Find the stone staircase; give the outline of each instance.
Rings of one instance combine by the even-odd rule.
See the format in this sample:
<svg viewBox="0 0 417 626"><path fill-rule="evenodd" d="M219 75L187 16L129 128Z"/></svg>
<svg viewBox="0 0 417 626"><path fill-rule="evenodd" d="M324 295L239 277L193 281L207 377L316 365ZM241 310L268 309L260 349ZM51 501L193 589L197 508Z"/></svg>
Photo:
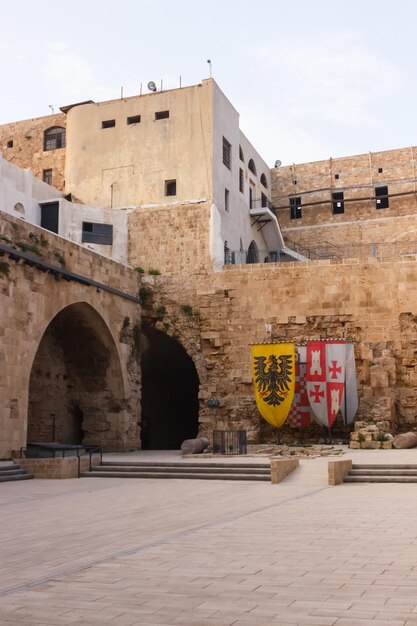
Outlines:
<svg viewBox="0 0 417 626"><path fill-rule="evenodd" d="M183 462L113 462L107 461L98 466L93 466L91 472L82 472L81 476L85 477L142 478L175 479L226 480L257 481L271 481L270 464L234 462L201 462L197 461Z"/></svg>
<svg viewBox="0 0 417 626"><path fill-rule="evenodd" d="M7 464L0 464L0 483L3 482L25 480L34 478L33 474L28 473L26 470L20 468L20 466L14 463Z"/></svg>
<svg viewBox="0 0 417 626"><path fill-rule="evenodd" d="M357 483L417 483L417 465L401 464L353 464L352 468L344 478L344 482Z"/></svg>

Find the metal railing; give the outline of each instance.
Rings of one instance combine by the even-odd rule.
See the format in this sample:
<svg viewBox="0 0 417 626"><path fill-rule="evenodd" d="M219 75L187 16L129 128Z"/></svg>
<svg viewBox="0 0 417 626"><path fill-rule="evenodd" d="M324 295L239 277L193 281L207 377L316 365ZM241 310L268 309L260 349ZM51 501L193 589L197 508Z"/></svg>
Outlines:
<svg viewBox="0 0 417 626"><path fill-rule="evenodd" d="M376 258L380 260L396 260L407 258L417 258L417 242L397 242L358 244L352 243L344 245L337 245L327 242L307 248L300 244L286 240L286 248L279 250L244 250L228 251L225 255L225 265L234 265L279 262L291 262L295 261L304 262L319 260L332 260ZM290 251L295 252L293 256Z"/></svg>
<svg viewBox="0 0 417 626"><path fill-rule="evenodd" d="M246 430L213 430L213 454L234 455L241 455L247 453L247 443Z"/></svg>
<svg viewBox="0 0 417 626"><path fill-rule="evenodd" d="M89 467L88 471L91 472L92 470L92 457L95 453L100 455L100 465L102 465L102 448L99 446L84 446L84 452L78 456L78 478L82 477L81 476L81 458L85 456L89 455Z"/></svg>

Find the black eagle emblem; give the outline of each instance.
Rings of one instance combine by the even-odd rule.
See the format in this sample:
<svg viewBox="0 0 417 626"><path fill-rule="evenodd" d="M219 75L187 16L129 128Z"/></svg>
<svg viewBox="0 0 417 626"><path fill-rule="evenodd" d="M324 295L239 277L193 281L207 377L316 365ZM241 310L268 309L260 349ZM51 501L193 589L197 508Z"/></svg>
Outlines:
<svg viewBox="0 0 417 626"><path fill-rule="evenodd" d="M290 389L289 384L291 380L292 366L292 356L288 355L281 355L278 357L272 354L268 357L260 356L254 357L255 363L254 369L255 373L255 382L260 396L268 405L277 406L283 402L288 395Z"/></svg>

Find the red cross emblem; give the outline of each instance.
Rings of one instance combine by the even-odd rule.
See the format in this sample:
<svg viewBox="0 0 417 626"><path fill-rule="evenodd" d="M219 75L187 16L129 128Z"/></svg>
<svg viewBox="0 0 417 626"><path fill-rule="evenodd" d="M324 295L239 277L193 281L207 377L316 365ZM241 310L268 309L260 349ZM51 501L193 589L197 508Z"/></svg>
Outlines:
<svg viewBox="0 0 417 626"><path fill-rule="evenodd" d="M340 375L342 370L341 366L339 367L337 367L337 362L336 360L332 360L332 366L328 368L332 379L337 379L338 375L337 377L338 372Z"/></svg>
<svg viewBox="0 0 417 626"><path fill-rule="evenodd" d="M324 398L324 390L320 390L320 385L314 385L314 390L311 390L310 393L310 397L312 397L314 396L313 402L316 403L320 403L320 398Z"/></svg>

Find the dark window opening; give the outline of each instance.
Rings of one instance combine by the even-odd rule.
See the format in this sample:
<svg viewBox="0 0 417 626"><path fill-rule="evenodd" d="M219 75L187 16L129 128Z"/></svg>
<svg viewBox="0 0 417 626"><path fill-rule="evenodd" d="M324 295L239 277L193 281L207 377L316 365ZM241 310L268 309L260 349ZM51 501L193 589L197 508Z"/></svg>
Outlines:
<svg viewBox="0 0 417 626"><path fill-rule="evenodd" d="M332 193L332 208L333 214L343 214L344 212L344 193L342 192L336 192Z"/></svg>
<svg viewBox="0 0 417 626"><path fill-rule="evenodd" d="M13 140L8 140L10 141L7 141L6 147L9 148L13 148Z"/></svg>
<svg viewBox="0 0 417 626"><path fill-rule="evenodd" d="M378 173L383 173L383 168L381 167L378 168Z"/></svg>
<svg viewBox="0 0 417 626"><path fill-rule="evenodd" d="M93 243L105 245L112 245L113 241L113 225L109 224L82 222L82 243Z"/></svg>
<svg viewBox="0 0 417 626"><path fill-rule="evenodd" d="M169 118L169 112L170 111L167 110L163 111L155 112L155 120L158 120L165 119Z"/></svg>
<svg viewBox="0 0 417 626"><path fill-rule="evenodd" d="M240 145L239 148L239 158L243 163L244 161L244 154L242 149Z"/></svg>
<svg viewBox="0 0 417 626"><path fill-rule="evenodd" d="M176 196L176 180L168 180L166 181L165 182L165 196Z"/></svg>
<svg viewBox="0 0 417 626"><path fill-rule="evenodd" d="M263 173L260 178L260 182L267 190L268 186L267 179L265 174Z"/></svg>
<svg viewBox="0 0 417 626"><path fill-rule="evenodd" d="M334 177L337 181L339 178L339 174L335 174Z"/></svg>
<svg viewBox="0 0 417 626"><path fill-rule="evenodd" d="M257 173L256 168L253 159L250 159L248 163L248 168L256 177Z"/></svg>
<svg viewBox="0 0 417 626"><path fill-rule="evenodd" d="M116 123L115 119L110 119L112 120L106 120L102 121L102 129L110 128L115 127Z"/></svg>
<svg viewBox="0 0 417 626"><path fill-rule="evenodd" d="M225 191L224 206L226 211L228 212L229 210L229 196L230 194L228 189L226 188L225 187Z"/></svg>
<svg viewBox="0 0 417 626"><path fill-rule="evenodd" d="M53 202L51 203L43 204L41 207L41 227L58 234L59 220L59 202Z"/></svg>
<svg viewBox="0 0 417 626"><path fill-rule="evenodd" d="M43 171L42 178L43 182L47 183L47 184L52 186L52 169L44 169Z"/></svg>
<svg viewBox="0 0 417 626"><path fill-rule="evenodd" d="M290 214L291 220L296 219L300 219L302 218L301 197L291 197L289 198L290 210Z"/></svg>
<svg viewBox="0 0 417 626"><path fill-rule="evenodd" d="M263 193L261 193L261 204L262 208L267 207L268 205L268 201L267 196Z"/></svg>
<svg viewBox="0 0 417 626"><path fill-rule="evenodd" d="M293 180L293 185L297 185L297 180Z"/></svg>
<svg viewBox="0 0 417 626"><path fill-rule="evenodd" d="M249 190L249 206L250 210L253 209L253 189L252 185L250 185Z"/></svg>
<svg viewBox="0 0 417 626"><path fill-rule="evenodd" d="M244 172L240 167L239 172L239 191L243 193L244 193Z"/></svg>
<svg viewBox="0 0 417 626"><path fill-rule="evenodd" d="M141 115L133 115L135 116L131 116L127 117L127 124L129 125L139 123L141 122Z"/></svg>
<svg viewBox="0 0 417 626"><path fill-rule="evenodd" d="M375 192L376 208L379 209L384 209L389 207L388 186L381 186L375 188Z"/></svg>
<svg viewBox="0 0 417 626"><path fill-rule="evenodd" d="M224 136L223 138L223 162L226 167L230 170L231 168L231 145Z"/></svg>
<svg viewBox="0 0 417 626"><path fill-rule="evenodd" d="M61 148L65 147L66 141L66 133L65 128L61 127L53 127L44 131L44 151L52 150Z"/></svg>

